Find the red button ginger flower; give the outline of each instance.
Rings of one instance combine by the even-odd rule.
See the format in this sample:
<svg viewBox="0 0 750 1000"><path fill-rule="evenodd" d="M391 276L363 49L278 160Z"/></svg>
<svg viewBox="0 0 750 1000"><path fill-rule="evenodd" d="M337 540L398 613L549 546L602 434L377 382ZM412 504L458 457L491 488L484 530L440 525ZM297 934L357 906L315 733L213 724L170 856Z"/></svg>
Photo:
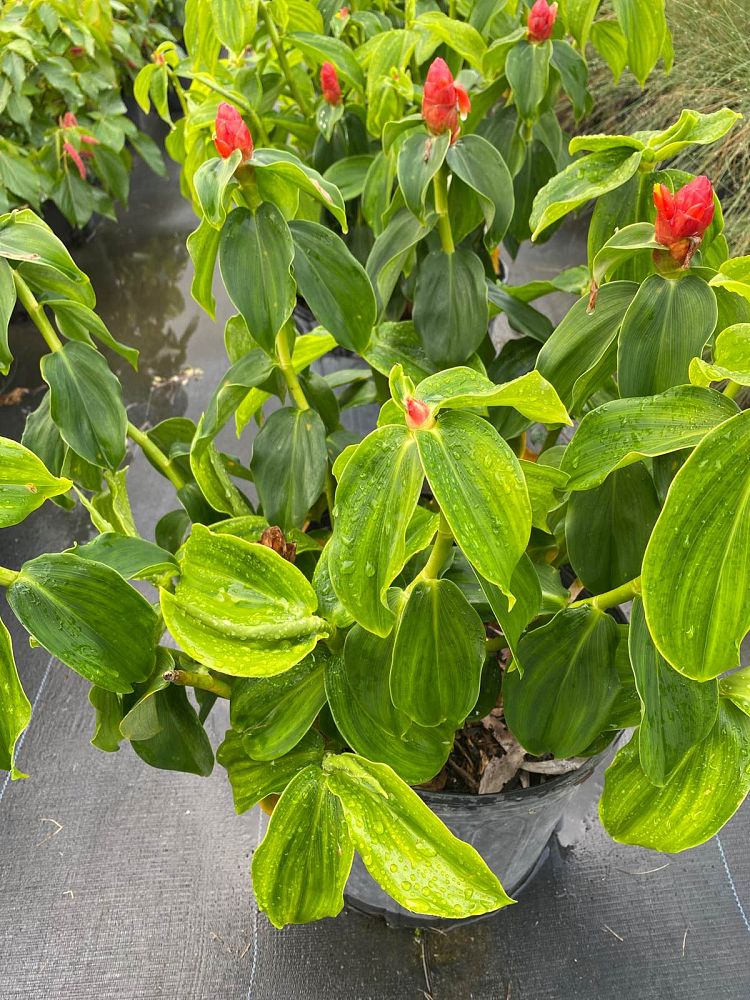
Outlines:
<svg viewBox="0 0 750 1000"><path fill-rule="evenodd" d="M471 109L470 99L466 91L460 84L456 84L448 66L442 58L437 58L432 63L428 71L423 90L422 116L429 130L436 136L450 130L452 143L456 141L459 131L459 117L464 120Z"/></svg>
<svg viewBox="0 0 750 1000"><path fill-rule="evenodd" d="M657 212L655 224L655 240L668 248L671 257L683 266L689 266L690 261L714 215L714 205L713 190L710 180L705 176L699 176L673 194L664 184L655 184L653 198Z"/></svg>
<svg viewBox="0 0 750 1000"><path fill-rule="evenodd" d="M218 108L213 139L215 147L220 156L225 159L229 158L234 151L238 149L242 152L242 162L246 162L252 157L254 147L251 135L239 112L236 108L225 102L221 102Z"/></svg>
<svg viewBox="0 0 750 1000"><path fill-rule="evenodd" d="M340 104L342 99L342 94L337 72L333 64L327 61L322 64L320 72L320 82L323 99L330 105L334 106Z"/></svg>
<svg viewBox="0 0 750 1000"><path fill-rule="evenodd" d="M528 40L535 43L541 43L550 38L556 18L558 7L557 3L548 4L546 0L536 0L530 10L527 21L528 31Z"/></svg>
<svg viewBox="0 0 750 1000"><path fill-rule="evenodd" d="M409 428L414 429L429 429L434 425L435 421L430 406L424 402L408 396L405 401L406 415L406 423Z"/></svg>

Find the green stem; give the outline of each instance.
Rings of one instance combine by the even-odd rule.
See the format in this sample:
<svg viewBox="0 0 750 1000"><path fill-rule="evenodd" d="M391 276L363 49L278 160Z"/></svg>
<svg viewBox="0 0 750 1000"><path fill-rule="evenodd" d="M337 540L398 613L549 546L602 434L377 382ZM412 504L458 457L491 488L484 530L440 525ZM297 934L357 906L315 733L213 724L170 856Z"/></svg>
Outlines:
<svg viewBox="0 0 750 1000"><path fill-rule="evenodd" d="M427 562L417 579L437 579L450 553L453 543L453 536L450 528L443 514L441 513L437 535Z"/></svg>
<svg viewBox="0 0 750 1000"><path fill-rule="evenodd" d="M238 105L250 120L253 137L260 145L267 146L271 144L268 133L260 117L254 108L244 99L240 100L240 95L223 87L206 74L197 73L192 74L191 78L207 87L226 99L234 105Z"/></svg>
<svg viewBox="0 0 750 1000"><path fill-rule="evenodd" d="M568 607L572 608L590 605L600 610L604 610L628 602L641 593L641 577L638 577L614 589L602 594L572 602Z"/></svg>
<svg viewBox="0 0 750 1000"><path fill-rule="evenodd" d="M38 301L29 287L17 270L13 268L12 273L19 300L42 335L51 351L56 352L61 350L63 345L45 313L42 305Z"/></svg>
<svg viewBox="0 0 750 1000"><path fill-rule="evenodd" d="M260 1L259 10L269 34L271 41L276 52L280 67L289 87L290 92L305 116L311 118L313 114L313 109L308 103L306 98L299 89L291 71L276 25L267 9L265 0Z"/></svg>
<svg viewBox="0 0 750 1000"><path fill-rule="evenodd" d="M130 422L127 423L127 434L133 440L172 483L178 491L186 485L186 481L178 469L174 467L169 459L153 441L147 435Z"/></svg>
<svg viewBox="0 0 750 1000"><path fill-rule="evenodd" d="M7 587L11 585L15 581L19 574L15 571L13 571L4 567L0 567L0 586Z"/></svg>
<svg viewBox="0 0 750 1000"><path fill-rule="evenodd" d="M453 253L455 249L452 233L448 208L447 176L442 166L433 179L433 185L436 211L438 215L438 221L437 226L443 251L447 253Z"/></svg>
<svg viewBox="0 0 750 1000"><path fill-rule="evenodd" d="M175 669L163 673L164 680L183 686L191 686L214 694L221 698L230 699L231 689L230 685L208 674L180 669Z"/></svg>
<svg viewBox="0 0 750 1000"><path fill-rule="evenodd" d="M509 647L506 638L502 635L500 635L486 640L485 643L485 650L486 654L494 652L499 652Z"/></svg>
<svg viewBox="0 0 750 1000"><path fill-rule="evenodd" d="M729 380L723 391L724 395L731 399L735 399L744 386L732 380Z"/></svg>
<svg viewBox="0 0 750 1000"><path fill-rule="evenodd" d="M331 528L333 528L335 523L334 511L335 501L335 483L330 464L327 469L325 492L327 501Z"/></svg>
<svg viewBox="0 0 750 1000"><path fill-rule="evenodd" d="M306 410L310 407L295 371L287 342L285 330L283 328L276 338L276 350L280 369L292 398L300 410Z"/></svg>

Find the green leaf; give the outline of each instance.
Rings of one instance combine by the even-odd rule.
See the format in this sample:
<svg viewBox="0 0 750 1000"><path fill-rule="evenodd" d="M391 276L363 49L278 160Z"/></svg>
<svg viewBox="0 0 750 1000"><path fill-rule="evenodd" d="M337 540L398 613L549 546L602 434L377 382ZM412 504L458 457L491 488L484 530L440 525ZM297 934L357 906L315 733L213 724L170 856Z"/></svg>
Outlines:
<svg viewBox="0 0 750 1000"><path fill-rule="evenodd" d="M503 702L508 726L527 752L539 756L550 753L561 759L582 754L605 728L620 685L616 664L616 651L619 637L616 624L609 615L589 605L561 610L549 623L526 634L519 643L519 655L523 668L523 676L517 671L506 672L503 685Z"/></svg>
<svg viewBox="0 0 750 1000"><path fill-rule="evenodd" d="M395 214L383 231L378 234L370 251L366 265L366 269L377 295L379 311L381 315L385 310L402 272L415 246L433 229L434 221L432 217L425 226L405 207Z"/></svg>
<svg viewBox="0 0 750 1000"><path fill-rule="evenodd" d="M730 702L721 698L718 717L709 735L689 752L667 785L660 787L650 782L640 766L638 740L633 739L619 752L606 772L604 788L599 808L601 820L606 830L615 841L672 853L695 847L714 836L737 810L750 790L750 720Z"/></svg>
<svg viewBox="0 0 750 1000"><path fill-rule="evenodd" d="M325 683L330 709L337 727L349 746L369 759L387 763L406 781L412 784L428 781L442 768L452 748L455 728L453 724L424 727L415 722L393 704L390 692L390 678L394 641L393 634L383 639L356 625L347 634L343 655L333 656L326 665Z"/></svg>
<svg viewBox="0 0 750 1000"><path fill-rule="evenodd" d="M320 647L286 672L275 677L238 679L232 686L230 705L230 717L233 728L243 732L243 747L256 760L272 760L283 755L294 748L308 731L326 700L324 681L324 668L329 657L325 648Z"/></svg>
<svg viewBox="0 0 750 1000"><path fill-rule="evenodd" d="M219 248L219 264L223 280L229 297L244 319L251 334L261 347L272 355L274 351L276 336L291 315L296 302L296 286L290 270L294 255L294 244L287 224L278 207L265 201L254 214L243 208L236 208L229 214L221 232Z"/></svg>
<svg viewBox="0 0 750 1000"><path fill-rule="evenodd" d="M552 55L552 45L549 40L539 43L533 43L521 39L508 53L505 65L505 73L513 94L513 99L520 118L526 122L533 122L537 117L548 88L550 60Z"/></svg>
<svg viewBox="0 0 750 1000"><path fill-rule="evenodd" d="M542 589L535 567L528 555L524 553L511 576L510 589L516 599L513 606L509 611L507 599L499 588L477 573L477 579L512 653L515 666L523 675L523 664L519 657L519 641L528 624L535 619L541 610L542 600Z"/></svg>
<svg viewBox="0 0 750 1000"><path fill-rule="evenodd" d="M638 288L635 282L616 281L605 285L599 290L595 309L590 313L587 299L583 298L575 303L540 350L537 359L537 369L555 388L564 404L574 413L579 413L592 394L600 388L616 368L616 347L617 337L624 315Z"/></svg>
<svg viewBox="0 0 750 1000"><path fill-rule="evenodd" d="M204 218L197 229L187 237L187 247L193 266L194 273L191 285L191 293L194 300L214 319L216 304L213 294L213 277L221 236L221 231L213 226L208 220Z"/></svg>
<svg viewBox="0 0 750 1000"><path fill-rule="evenodd" d="M552 385L535 370L501 385L497 385L481 373L466 367L457 367L428 376L417 385L414 396L430 405L434 414L442 408L457 409L503 406L513 407L531 420L549 424L570 423L566 410Z"/></svg>
<svg viewBox="0 0 750 1000"><path fill-rule="evenodd" d="M281 928L288 924L303 923L337 915L344 906L343 892L352 865L354 850L340 801L330 790L320 765L309 765L290 781L274 809L266 834L254 853L252 865L253 888L259 906L275 927Z"/></svg>
<svg viewBox="0 0 750 1000"><path fill-rule="evenodd" d="M463 58L475 69L481 71L486 50L486 44L479 31L470 24L437 10L428 10L418 16L413 26L418 29L427 29L431 43L442 42Z"/></svg>
<svg viewBox="0 0 750 1000"><path fill-rule="evenodd" d="M16 617L37 642L68 666L98 686L114 692L130 692L134 683L147 679L153 668L159 621L151 605L114 570L107 566L82 559L70 552L40 556L22 566L19 575L7 591L8 602Z"/></svg>
<svg viewBox="0 0 750 1000"><path fill-rule="evenodd" d="M417 581L402 608L396 633L390 675L390 690L393 704L421 726L437 726L449 721L456 727L461 725L477 701L484 658L485 633L482 621L455 584L449 580L427 579Z"/></svg>
<svg viewBox="0 0 750 1000"><path fill-rule="evenodd" d="M596 594L611 590L640 575L643 557L652 531L660 512L660 505L652 477L641 462L613 471L602 484L590 490L573 492L568 501L565 522L565 536L571 565L586 588Z"/></svg>
<svg viewBox="0 0 750 1000"><path fill-rule="evenodd" d="M452 172L477 194L484 218L486 229L484 240L488 249L492 249L500 243L507 230L513 215L514 203L513 180L502 156L490 142L475 133L463 137L448 149L447 162Z"/></svg>
<svg viewBox="0 0 750 1000"><path fill-rule="evenodd" d="M75 452L90 463L115 470L125 457L127 416L123 402L121 385L104 358L96 349L84 343L68 342L60 350L44 356L40 364L42 376L50 388L50 413L64 440Z"/></svg>
<svg viewBox="0 0 750 1000"><path fill-rule="evenodd" d="M228 203L227 195L236 184L234 174L242 159L242 151L236 148L228 158L213 157L203 162L193 176L193 186L205 219L214 227L221 228L226 218Z"/></svg>
<svg viewBox="0 0 750 1000"><path fill-rule="evenodd" d="M386 593L406 561L405 535L417 502L424 476L414 438L404 426L391 425L379 428L366 437L347 464L336 491L335 528L329 547L329 571L335 591L344 606L361 625L379 635L388 635L396 619L386 602Z"/></svg>
<svg viewBox="0 0 750 1000"><path fill-rule="evenodd" d="M317 411L284 407L272 413L263 425L254 442L251 467L263 511L270 523L279 525L283 530L301 526L310 508L322 493L325 485L327 462L326 429Z"/></svg>
<svg viewBox="0 0 750 1000"><path fill-rule="evenodd" d="M300 571L268 547L232 536L214 533L197 523L183 549L180 579L173 594L161 590L161 605L166 626L185 651L207 667L234 676L271 676L287 670L313 650L320 636L328 631L327 623L313 614L317 604L315 593Z"/></svg>
<svg viewBox="0 0 750 1000"><path fill-rule="evenodd" d="M343 198L337 187L325 180L319 172L304 163L291 153L281 149L266 149L255 149L252 164L261 186L266 179L277 178L297 188L303 193L322 204L334 216L344 232L347 232L347 217Z"/></svg>
<svg viewBox="0 0 750 1000"><path fill-rule="evenodd" d="M659 249L664 250L663 245L657 242L654 237L654 226L649 222L638 222L619 229L615 233L596 254L593 261L592 270L593 283L599 285L622 263L638 251Z"/></svg>
<svg viewBox="0 0 750 1000"><path fill-rule="evenodd" d="M245 748L242 734L229 730L217 752L216 759L226 770L232 789L236 813L243 813L269 794L282 792L291 779L299 772L310 764L321 764L324 753L324 740L316 731L309 731L292 751L272 761L257 761L250 757Z"/></svg>
<svg viewBox="0 0 750 1000"><path fill-rule="evenodd" d="M567 28L579 44L581 51L585 51L593 20L601 0L567 0L564 9L563 14Z"/></svg>
<svg viewBox="0 0 750 1000"><path fill-rule="evenodd" d="M368 172L374 161L374 154L358 154L345 157L332 163L325 172L324 176L327 181L339 189L345 202L361 196L363 192Z"/></svg>
<svg viewBox="0 0 750 1000"><path fill-rule="evenodd" d="M330 576L328 562L329 548L327 544L319 557L312 578L312 584L318 599L318 608L319 614L338 628L345 628L352 624L354 620L350 613L346 610L336 594Z"/></svg>
<svg viewBox="0 0 750 1000"><path fill-rule="evenodd" d="M713 348L713 363L709 363L698 357L692 359L689 370L690 380L693 384L707 386L713 381L729 379L741 385L750 385L750 323L737 323L725 328L716 338Z"/></svg>
<svg viewBox="0 0 750 1000"><path fill-rule="evenodd" d="M612 73L614 84L618 83L627 64L627 42L623 33L616 21L605 21L601 20L591 25L591 43L609 67ZM595 0L594 6L598 6L599 0Z"/></svg>
<svg viewBox="0 0 750 1000"><path fill-rule="evenodd" d="M425 220L425 197L430 183L441 167L445 159L450 140L450 133L447 132L437 136L426 134L423 128L419 128L402 143L398 154L397 167L398 182L405 202L410 211L424 224Z"/></svg>
<svg viewBox="0 0 750 1000"><path fill-rule="evenodd" d="M227 49L238 56L242 54L245 48L253 43L256 27L258 11L258 0L246 0L239 4L234 0L210 0L210 5L214 29L218 38Z"/></svg>
<svg viewBox="0 0 750 1000"><path fill-rule="evenodd" d="M31 705L25 693L18 675L12 649L11 637L4 623L0 619L0 770L8 771L12 780L28 777L15 767L15 749L18 740L30 721L32 712Z"/></svg>
<svg viewBox="0 0 750 1000"><path fill-rule="evenodd" d="M576 120L580 120L586 112L588 93L587 89L588 75L588 68L585 60L582 55L567 42L559 39L553 39L552 46L551 66L557 71L563 88L571 102Z"/></svg>
<svg viewBox="0 0 750 1000"><path fill-rule="evenodd" d="M0 258L0 374L7 375L13 360L8 341L8 327L16 301L16 293L12 269L5 259Z"/></svg>
<svg viewBox="0 0 750 1000"><path fill-rule="evenodd" d="M90 342L89 333L124 359L137 371L139 351L134 348L129 347L116 340L96 313L87 306L74 300L54 299L47 299L44 303L54 311L58 327L62 334L69 339Z"/></svg>
<svg viewBox="0 0 750 1000"><path fill-rule="evenodd" d="M656 274L648 276L636 294L625 315L620 333L618 355L618 381L622 396L652 395L686 382L692 357L700 354L715 328L718 314L716 298L711 288L698 276L689 274L675 281Z"/></svg>
<svg viewBox="0 0 750 1000"><path fill-rule="evenodd" d="M718 273L711 278L709 284L715 287L721 287L750 301L750 256L736 257L726 261L720 265Z"/></svg>
<svg viewBox="0 0 750 1000"><path fill-rule="evenodd" d="M457 839L418 796L385 764L372 762L352 753L328 756L323 765L329 789L340 799L354 845L371 875L399 904L414 912L457 918L489 912L513 902L505 893L500 883L473 847Z"/></svg>
<svg viewBox="0 0 750 1000"><path fill-rule="evenodd" d="M6 527L21 522L31 513L42 505L46 499L59 496L68 492L73 486L71 480L57 477L51 474L40 459L31 451L22 445L12 440L0 437L0 527Z"/></svg>
<svg viewBox="0 0 750 1000"><path fill-rule="evenodd" d="M94 299L90 280L76 265L62 241L57 238L49 227L32 210L24 209L3 217L0 223L0 257L22 262L29 262L52 269L60 273L77 291L76 298L88 305L94 305Z"/></svg>
<svg viewBox="0 0 750 1000"><path fill-rule="evenodd" d="M172 554L159 546L143 539L124 535L113 532L106 532L95 537L92 541L71 550L77 557L106 565L117 571L125 579L143 579L178 572L177 561Z"/></svg>
<svg viewBox="0 0 750 1000"><path fill-rule="evenodd" d="M266 382L275 370L275 365L264 351L257 348L251 350L234 363L221 380L208 403L198 432L195 437L191 450L195 451L203 440L213 440L251 389L259 386Z"/></svg>
<svg viewBox="0 0 750 1000"><path fill-rule="evenodd" d="M327 61L332 62L340 76L351 86L363 91L365 83L363 72L356 58L345 41L323 35L304 32L292 32L287 37L288 41L307 57L317 64Z"/></svg>
<svg viewBox="0 0 750 1000"><path fill-rule="evenodd" d="M638 736L640 766L652 784L665 786L691 749L705 738L713 726L718 713L718 686L715 680L703 683L686 678L672 668L658 652L648 631L641 599L637 596L633 602L629 635L629 653L638 693L642 706L642 715Z"/></svg>
<svg viewBox="0 0 750 1000"><path fill-rule="evenodd" d="M416 432L419 453L431 488L459 546L477 571L500 588L513 604L510 582L514 569L526 547L531 527L531 509L524 478L517 459L507 444L487 421L470 412L449 411L440 416L433 429Z"/></svg>
<svg viewBox="0 0 750 1000"><path fill-rule="evenodd" d="M533 230L532 241L549 226L590 199L597 198L623 185L638 170L643 151L620 146L588 155L576 160L555 176L539 191L534 200L530 221Z"/></svg>
<svg viewBox="0 0 750 1000"><path fill-rule="evenodd" d="M731 701L747 715L750 716L750 668L745 667L724 677L719 680L719 693Z"/></svg>
<svg viewBox="0 0 750 1000"><path fill-rule="evenodd" d="M747 459L750 442L750 411L743 411L706 435L674 478L645 554L642 577L644 606L649 629L660 654L680 673L697 680L708 680L740 664L740 643L750 628L750 470Z"/></svg>
<svg viewBox="0 0 750 1000"><path fill-rule="evenodd" d="M90 741L91 745L104 752L111 753L118 751L123 738L119 728L123 715L122 696L94 685L89 692L89 701L95 710L95 726L94 733Z"/></svg>
<svg viewBox="0 0 750 1000"><path fill-rule="evenodd" d="M598 407L584 416L563 456L561 469L571 477L567 487L571 490L590 489L600 484L614 470L644 459L696 446L708 432L737 413L736 405L725 396L712 390L689 386L679 386L658 395L614 400Z"/></svg>
<svg viewBox="0 0 750 1000"><path fill-rule="evenodd" d="M628 63L632 72L642 87L662 53L665 37L668 32L664 9L664 0L613 0L616 16L627 42Z"/></svg>
<svg viewBox="0 0 750 1000"><path fill-rule="evenodd" d="M417 273L413 307L413 322L429 358L446 366L461 364L477 349L487 334L488 314L486 283L483 265L476 254L466 248L458 248L452 253L434 249L420 264Z"/></svg>
<svg viewBox="0 0 750 1000"><path fill-rule="evenodd" d="M553 535L554 530L549 523L549 515L562 505L567 487L568 475L556 467L539 462L521 460L520 464L526 483L532 511L532 526Z"/></svg>
<svg viewBox="0 0 750 1000"><path fill-rule="evenodd" d="M692 110L684 109L675 123L664 131L651 135L647 145L656 152L659 160L664 160L673 157L690 145L710 145L722 138L737 122L741 116L727 107L708 114L703 114Z"/></svg>
<svg viewBox="0 0 750 1000"><path fill-rule="evenodd" d="M377 308L373 290L366 272L337 235L318 223L306 221L292 221L289 226L294 243L294 275L300 290L315 316L342 346L360 354L366 347L376 318Z"/></svg>

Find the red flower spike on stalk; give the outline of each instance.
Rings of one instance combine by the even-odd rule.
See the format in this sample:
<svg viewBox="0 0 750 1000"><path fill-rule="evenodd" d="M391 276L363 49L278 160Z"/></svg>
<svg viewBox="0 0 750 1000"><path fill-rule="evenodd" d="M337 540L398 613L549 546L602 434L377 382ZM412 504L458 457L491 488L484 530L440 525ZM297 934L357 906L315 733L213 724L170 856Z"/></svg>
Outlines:
<svg viewBox="0 0 750 1000"><path fill-rule="evenodd" d="M251 135L239 112L230 104L222 101L218 108L213 139L216 150L222 158L227 159L238 148L242 153L242 163L252 158L254 146Z"/></svg>
<svg viewBox="0 0 750 1000"><path fill-rule="evenodd" d="M78 121L76 116L74 113L67 111L60 119L59 123L61 128L74 128L78 127Z"/></svg>
<svg viewBox="0 0 750 1000"><path fill-rule="evenodd" d="M530 10L527 21L528 33L527 37L530 42L537 43L543 42L550 38L556 18L558 7L557 3L548 4L546 0L536 0Z"/></svg>
<svg viewBox="0 0 750 1000"><path fill-rule="evenodd" d="M673 194L664 184L654 185L653 199L657 212L655 223L655 239L669 250L670 256L681 265L687 267L706 230L713 220L715 207L712 184L706 176L698 176Z"/></svg>
<svg viewBox="0 0 750 1000"><path fill-rule="evenodd" d="M429 429L435 423L430 406L424 402L408 396L405 401L407 427L414 429Z"/></svg>
<svg viewBox="0 0 750 1000"><path fill-rule="evenodd" d="M76 166L82 180L86 180L86 169L80 154L72 144L66 141L63 145L64 152Z"/></svg>
<svg viewBox="0 0 750 1000"><path fill-rule="evenodd" d="M330 105L335 106L341 103L342 98L342 94L337 72L333 64L327 61L322 64L320 72L320 82L323 99Z"/></svg>
<svg viewBox="0 0 750 1000"><path fill-rule="evenodd" d="M423 91L422 116L430 132L437 136L450 130L452 144L456 141L460 130L459 119L464 120L471 109L471 103L467 92L460 84L456 84L448 66L442 58L437 58L432 62L426 77Z"/></svg>

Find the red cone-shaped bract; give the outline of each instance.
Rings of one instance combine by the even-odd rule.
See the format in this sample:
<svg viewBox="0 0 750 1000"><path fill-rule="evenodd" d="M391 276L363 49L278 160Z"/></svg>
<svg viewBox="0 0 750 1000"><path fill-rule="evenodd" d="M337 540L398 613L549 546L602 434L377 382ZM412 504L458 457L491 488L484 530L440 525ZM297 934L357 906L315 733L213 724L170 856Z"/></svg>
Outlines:
<svg viewBox="0 0 750 1000"><path fill-rule="evenodd" d="M320 81L323 98L329 105L337 105L341 102L342 94L337 72L333 64L329 62L324 62L321 67L320 74Z"/></svg>
<svg viewBox="0 0 750 1000"><path fill-rule="evenodd" d="M450 131L451 141L455 142L459 132L459 116L464 119L471 109L469 96L463 87L455 82L450 70L443 58L436 58L431 65L425 80L422 105L422 116L430 132L437 135Z"/></svg>
<svg viewBox="0 0 750 1000"><path fill-rule="evenodd" d="M538 43L545 41L550 38L557 15L558 3L547 4L547 0L536 0L530 10L527 22L529 41Z"/></svg>
<svg viewBox="0 0 750 1000"><path fill-rule="evenodd" d="M430 406L425 402L409 397L405 400L406 416L406 422L407 426L413 429L425 428L426 425L434 423Z"/></svg>
<svg viewBox="0 0 750 1000"><path fill-rule="evenodd" d="M673 194L665 185L655 184L653 197L657 212L655 227L655 239L666 246L688 237L701 238L712 221L714 214L714 205L713 190L710 180L705 176L699 176Z"/></svg>
<svg viewBox="0 0 750 1000"><path fill-rule="evenodd" d="M253 153L253 141L250 133L239 112L230 104L223 102L218 107L215 125L214 143L217 151L222 158L226 159L237 149L241 150L243 157L243 162L249 160Z"/></svg>

